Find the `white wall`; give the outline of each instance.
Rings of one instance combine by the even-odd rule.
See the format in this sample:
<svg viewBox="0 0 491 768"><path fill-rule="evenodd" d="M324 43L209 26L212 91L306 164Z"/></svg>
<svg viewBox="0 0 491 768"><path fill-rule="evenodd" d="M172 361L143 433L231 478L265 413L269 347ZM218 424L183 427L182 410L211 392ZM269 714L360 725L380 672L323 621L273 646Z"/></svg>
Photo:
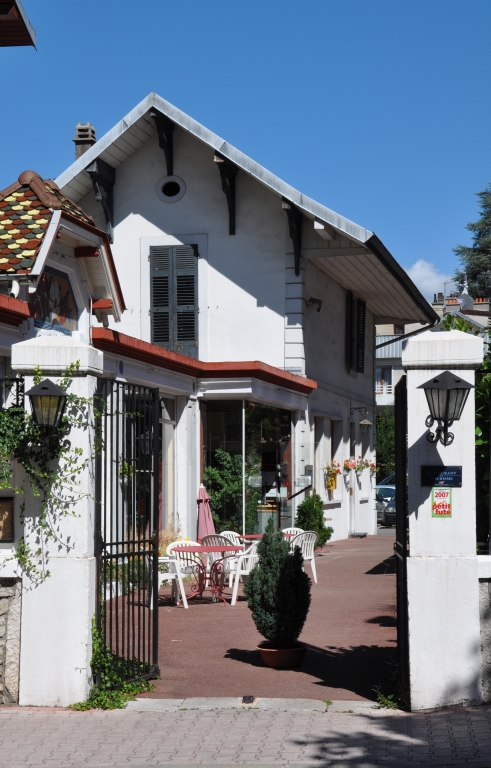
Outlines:
<svg viewBox="0 0 491 768"><path fill-rule="evenodd" d="M169 234L207 235L207 257L199 266L199 279L207 284L207 294L200 293L200 325L207 325L200 332L208 337L208 353L205 359L200 351L200 360L261 360L279 367L284 367L285 257L285 215L278 197L239 170L236 180L236 236L228 235L228 209L217 166L213 161L213 151L178 128L174 132L174 171L186 184L186 194L176 203L164 203L156 193L156 184L165 174L165 159L155 136L117 169L114 191L115 209L115 237L112 249L128 310L117 328L121 332L146 338L148 331L148 306L140 306L141 282L149 282L148 253L140 260L140 238L161 236L164 245ZM81 201L81 207L94 216L99 226L104 229L104 218L91 193Z"/></svg>

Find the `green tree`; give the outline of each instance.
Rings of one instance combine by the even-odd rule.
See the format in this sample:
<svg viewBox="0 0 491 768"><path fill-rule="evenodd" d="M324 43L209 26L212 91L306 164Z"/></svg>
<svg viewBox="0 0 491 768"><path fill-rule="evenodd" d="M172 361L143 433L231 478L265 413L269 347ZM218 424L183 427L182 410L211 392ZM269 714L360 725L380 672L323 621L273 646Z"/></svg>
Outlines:
<svg viewBox="0 0 491 768"><path fill-rule="evenodd" d="M376 456L378 471L378 481L386 477L395 472L395 418L393 413L387 408L386 408L378 414L376 420Z"/></svg>
<svg viewBox="0 0 491 768"><path fill-rule="evenodd" d="M333 532L333 528L325 525L323 503L321 498L314 490L312 495L307 497L297 508L296 524L303 529L317 532L319 537L317 543L317 547L321 547L330 539Z"/></svg>
<svg viewBox="0 0 491 768"><path fill-rule="evenodd" d="M238 531L242 531L242 454L233 455L219 448L215 452L215 467L206 467L203 474L203 482L210 497L210 505L214 521L225 528ZM246 485L246 533L251 534L256 533L257 527L257 505L261 495ZM259 473L260 459L257 454L250 454L246 459L246 476Z"/></svg>
<svg viewBox="0 0 491 768"><path fill-rule="evenodd" d="M300 548L296 547L294 553L289 553L289 542L283 539L281 532L274 533L274 522L270 518L264 535L257 548L259 559L258 565L251 571L244 588L253 620L260 634L268 640L277 648L289 648L296 642L303 628L310 607L311 597L311 580L303 570L303 558Z"/></svg>
<svg viewBox="0 0 491 768"><path fill-rule="evenodd" d="M490 502L489 493L490 471L490 449L491 423L490 418L491 396L491 357L488 350L482 364L476 372L475 387L475 411L476 455L476 528L477 542L487 542L489 534L489 514ZM479 335L470 322L447 314L443 322L445 329L450 330L454 329L473 334ZM487 341L491 344L491 332L487 331Z"/></svg>
<svg viewBox="0 0 491 768"><path fill-rule="evenodd" d="M455 272L455 280L462 291L466 281L469 294L475 298L480 297L491 298L491 183L484 190L477 193L481 218L475 222L468 223L466 227L472 234L472 246L466 246L458 245L454 250L462 265L462 269Z"/></svg>

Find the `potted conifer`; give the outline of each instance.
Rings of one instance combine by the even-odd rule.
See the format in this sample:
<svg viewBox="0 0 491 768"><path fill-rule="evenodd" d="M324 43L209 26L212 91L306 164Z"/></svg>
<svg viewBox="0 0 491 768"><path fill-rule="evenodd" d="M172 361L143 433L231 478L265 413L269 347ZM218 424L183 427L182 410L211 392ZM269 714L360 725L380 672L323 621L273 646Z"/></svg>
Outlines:
<svg viewBox="0 0 491 768"><path fill-rule="evenodd" d="M257 548L259 562L252 570L245 585L244 590L253 619L259 632L266 640L258 648L266 665L277 668L292 668L300 665L304 656L306 647L297 640L302 630L310 607L311 597L310 592L311 580L303 570L303 557L298 546L291 554L288 540L284 540L281 532L274 533L274 522L270 518L264 535Z"/></svg>

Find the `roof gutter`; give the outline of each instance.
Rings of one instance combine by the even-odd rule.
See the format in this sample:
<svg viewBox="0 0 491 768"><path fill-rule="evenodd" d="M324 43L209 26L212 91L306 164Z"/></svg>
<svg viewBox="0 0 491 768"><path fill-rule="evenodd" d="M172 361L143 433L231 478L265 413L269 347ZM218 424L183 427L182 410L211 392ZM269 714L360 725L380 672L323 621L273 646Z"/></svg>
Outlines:
<svg viewBox="0 0 491 768"><path fill-rule="evenodd" d="M433 328L440 319L439 316L428 303L409 277L405 271L398 263L377 236L374 233L363 245L370 250L390 273L400 284L427 318ZM417 331L428 330L430 327Z"/></svg>
<svg viewBox="0 0 491 768"><path fill-rule="evenodd" d="M437 319L431 324L407 333L399 335L395 338L377 345L375 345L375 349L378 349L397 342L397 341L411 337L419 334L425 331L431 330L435 328L443 320L437 315Z"/></svg>

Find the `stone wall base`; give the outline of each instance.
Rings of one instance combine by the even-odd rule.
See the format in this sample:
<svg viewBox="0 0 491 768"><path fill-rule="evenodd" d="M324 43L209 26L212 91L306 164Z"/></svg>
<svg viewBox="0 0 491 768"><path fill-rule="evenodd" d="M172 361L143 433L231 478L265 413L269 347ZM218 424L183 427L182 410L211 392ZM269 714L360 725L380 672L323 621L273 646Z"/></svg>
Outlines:
<svg viewBox="0 0 491 768"><path fill-rule="evenodd" d="M480 626L481 643L482 677L482 697L483 703L491 703L491 580L487 579L479 579Z"/></svg>
<svg viewBox="0 0 491 768"><path fill-rule="evenodd" d="M17 704L19 699L20 638L22 587L21 580L13 578L0 578L0 703L7 704Z"/></svg>

